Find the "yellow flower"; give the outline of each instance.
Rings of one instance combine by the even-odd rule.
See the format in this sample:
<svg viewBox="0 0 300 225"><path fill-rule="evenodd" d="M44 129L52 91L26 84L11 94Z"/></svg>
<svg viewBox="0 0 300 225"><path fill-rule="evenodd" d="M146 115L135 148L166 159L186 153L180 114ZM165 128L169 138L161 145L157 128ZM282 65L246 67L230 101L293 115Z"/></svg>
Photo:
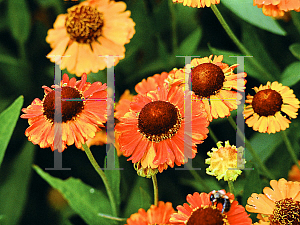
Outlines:
<svg viewBox="0 0 300 225"><path fill-rule="evenodd" d="M188 6L196 8L196 7L199 8L210 7L212 3L213 4L219 4L220 2L220 0L173 0L174 3L183 3L184 6Z"/></svg>
<svg viewBox="0 0 300 225"><path fill-rule="evenodd" d="M234 145L230 145L228 140L227 142L226 140L224 148L222 145L222 142L218 142L217 145L218 148L212 148L212 152L207 153L210 158L206 159L205 163L211 165L206 169L206 173L210 175L215 176L218 180L223 179L226 181L230 180L234 182L237 178L242 172L241 170L238 170L239 166L244 164L245 160L242 158L242 154L238 154L238 151Z"/></svg>
<svg viewBox="0 0 300 225"><path fill-rule="evenodd" d="M254 96L248 95L245 102L249 104L245 107L244 114L246 120L246 124L250 127L253 127L253 130L258 131L262 133L273 133L278 132L285 129L289 127L290 120L281 114L283 113L292 118L296 118L298 114L299 102L292 90L288 87L281 84L276 81L272 83L268 82L265 86L261 85L259 88L255 87L253 88L256 93Z"/></svg>
<svg viewBox="0 0 300 225"><path fill-rule="evenodd" d="M55 55L63 55L61 62L61 69L66 69L71 73L75 73L78 77L84 73L97 72L104 69L107 65L106 58L101 56L111 55L118 56L114 58L115 66L119 61L125 57L125 44L129 43L135 32L134 28L135 24L130 17L130 11L125 11L126 7L126 3L104 0L87 0L68 9L68 13L59 15L54 24L54 29L50 29L46 38L52 49L48 56L52 62L55 62Z"/></svg>
<svg viewBox="0 0 300 225"><path fill-rule="evenodd" d="M246 208L247 211L255 213L259 213L257 217L261 220L259 224L269 225L270 224L300 224L300 182L295 182L287 181L283 178L277 181L272 179L270 182L270 186L273 188L265 187L263 190L264 194L258 194L254 193L248 198Z"/></svg>

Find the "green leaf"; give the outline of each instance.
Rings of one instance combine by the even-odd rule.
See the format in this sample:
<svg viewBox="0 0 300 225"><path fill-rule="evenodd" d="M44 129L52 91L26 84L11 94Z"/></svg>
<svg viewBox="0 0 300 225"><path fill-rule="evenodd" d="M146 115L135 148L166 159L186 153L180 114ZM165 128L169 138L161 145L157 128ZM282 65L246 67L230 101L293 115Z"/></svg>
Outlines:
<svg viewBox="0 0 300 225"><path fill-rule="evenodd" d="M281 28L277 21L268 16L266 16L262 13L262 9L257 7L258 6L253 6L253 0L222 0L221 2L230 10L239 17L244 20L255 26L273 33L276 34L284 36L286 35L286 31Z"/></svg>
<svg viewBox="0 0 300 225"><path fill-rule="evenodd" d="M299 43L295 43L291 45L290 44L289 49L294 56L299 60L300 60L300 45Z"/></svg>
<svg viewBox="0 0 300 225"><path fill-rule="evenodd" d="M110 204L107 197L100 191L91 187L91 186L84 184L81 180L73 178L72 177L65 180L53 177L47 173L37 166L34 166L34 168L39 175L45 180L54 188L60 191L64 197L68 202L70 206L74 211L80 215L85 222L91 225L104 224L115 224L116 222L110 219L104 218L101 216L104 214L111 215L111 209Z"/></svg>
<svg viewBox="0 0 300 225"><path fill-rule="evenodd" d="M251 170L246 178L244 186L244 189L242 201L242 205L245 206L247 202L247 200L251 195L253 193L261 193L262 191L262 186L260 177L256 168L253 169L255 170ZM246 168L253 168L253 165L249 165L252 163L247 163Z"/></svg>
<svg viewBox="0 0 300 225"><path fill-rule="evenodd" d="M277 64L273 61L264 45L264 44L259 36L258 30L259 29L247 23L243 22L242 31L242 37L243 43L245 46L251 53L258 63L262 63L260 64L273 75L278 78L280 74L280 69Z"/></svg>
<svg viewBox="0 0 300 225"><path fill-rule="evenodd" d="M30 13L27 4L25 0L17 0L19 1L12 0L8 0L8 12L7 10L8 15L8 19L12 35L15 40L17 40L20 44L24 44L28 38L29 37L30 27Z"/></svg>
<svg viewBox="0 0 300 225"><path fill-rule="evenodd" d="M8 64L12 66L18 66L16 65L20 64L20 60L19 60L16 58L12 56L10 56L6 54L0 54L0 63L4 63Z"/></svg>
<svg viewBox="0 0 300 225"><path fill-rule="evenodd" d="M235 57L229 57L232 56L243 56L242 54L234 52L223 50L218 49L210 46L209 44L208 46L209 48L213 54L218 55L222 55L224 56L223 61L224 62L230 65L236 64L237 62L237 58ZM265 82L269 80L265 77L260 75L260 73L258 73L255 67L250 60L249 57L245 57L244 60L244 69L247 74L252 77L262 82Z"/></svg>
<svg viewBox="0 0 300 225"><path fill-rule="evenodd" d="M295 62L286 67L282 74L280 83L281 83L286 86L291 86L296 84L300 79L300 62Z"/></svg>
<svg viewBox="0 0 300 225"><path fill-rule="evenodd" d="M282 138L280 134L278 132L274 134L260 133L256 132L250 140L250 142L253 148L257 153L260 157L263 162L265 162L273 153L276 149L282 142ZM253 157L252 156L246 148L245 153L245 158L247 162L253 159Z"/></svg>
<svg viewBox="0 0 300 225"><path fill-rule="evenodd" d="M64 9L63 11L63 5L62 3L66 1L56 0L36 0L41 6L46 8L53 7L55 10L56 14L60 14L63 13ZM70 2L72 2L71 0Z"/></svg>
<svg viewBox="0 0 300 225"><path fill-rule="evenodd" d="M0 166L2 162L5 152L6 149L12 134L15 127L20 114L20 111L23 104L24 99L23 96L21 96L16 100L4 111L0 114L0 125L1 123L0 130Z"/></svg>
<svg viewBox="0 0 300 225"><path fill-rule="evenodd" d="M152 191L149 187L151 187L151 183L150 185L151 180L146 178L138 177L137 178L136 182L134 185L132 189L132 191L128 199L124 215L126 217L130 217L131 214L135 213L141 208L148 210L151 205L151 199L147 193L151 193L149 192Z"/></svg>
<svg viewBox="0 0 300 225"><path fill-rule="evenodd" d="M120 204L120 180L121 178L119 166L119 158L113 145L111 145L111 146L108 153L107 153L109 158L111 152L114 157L114 169L107 169L104 171L107 178L109 184L113 193L117 206L118 208ZM105 164L107 167L106 161L105 159ZM109 165L109 167L112 167L112 165ZM108 157L104 158L107 159L107 158ZM113 162L108 162L111 163Z"/></svg>
<svg viewBox="0 0 300 225"><path fill-rule="evenodd" d="M200 28L196 28L185 40L183 40L178 49L176 53L176 55L182 56L186 55L189 56L193 55L193 54L196 50L199 44L201 39L202 33Z"/></svg>
<svg viewBox="0 0 300 225"><path fill-rule="evenodd" d="M32 171L31 166L33 162L34 158L34 145L30 142L26 142L26 143L22 151L10 164L7 169L3 170L3 168L0 173L1 175L0 202L1 200L0 209L0 213L4 216L2 224L8 224L12 225L19 224L18 222L22 214L27 198L29 186L29 183Z"/></svg>

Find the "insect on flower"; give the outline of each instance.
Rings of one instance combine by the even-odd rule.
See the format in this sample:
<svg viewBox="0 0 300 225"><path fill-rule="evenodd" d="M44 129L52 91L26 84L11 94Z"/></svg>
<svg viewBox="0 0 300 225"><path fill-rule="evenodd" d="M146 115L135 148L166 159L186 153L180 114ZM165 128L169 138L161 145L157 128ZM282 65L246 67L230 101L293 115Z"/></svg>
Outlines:
<svg viewBox="0 0 300 225"><path fill-rule="evenodd" d="M227 196L224 190L218 190L220 191L213 190L210 194L210 200L214 206L216 202L216 206L220 203L221 203L223 207L221 213L228 212L230 210L231 204L229 196Z"/></svg>

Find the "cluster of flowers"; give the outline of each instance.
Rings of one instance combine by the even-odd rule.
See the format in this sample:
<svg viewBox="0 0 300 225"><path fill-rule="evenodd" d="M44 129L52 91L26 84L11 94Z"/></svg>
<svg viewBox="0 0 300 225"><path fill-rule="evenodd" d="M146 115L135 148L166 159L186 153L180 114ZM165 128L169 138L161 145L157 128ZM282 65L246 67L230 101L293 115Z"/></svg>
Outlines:
<svg viewBox="0 0 300 225"><path fill-rule="evenodd" d="M127 225L140 225L157 224L161 225L165 224L192 225L200 224L207 225L214 225L218 224L223 225L251 225L252 221L246 212L244 207L238 204L238 202L234 200L234 195L226 192L222 190L230 201L230 210L222 212L223 204L215 204L211 199L212 193L200 193L189 194L186 198L189 204L185 203L181 206L176 207L179 212L175 212L170 202L159 202L158 206L152 205L147 212L143 209L141 209L127 220ZM273 180L269 181L272 188L266 187L263 189L264 194L259 194L253 193L248 199L246 209L248 212L258 213L257 218L261 219L254 225L287 224L300 224L300 219L299 215L300 211L300 182L287 181L283 178L277 181Z"/></svg>
<svg viewBox="0 0 300 225"><path fill-rule="evenodd" d="M149 177L170 167L180 166L196 156L197 144L201 144L207 137L209 123L214 119L227 117L240 105L245 87L247 73L233 73L238 64L230 66L222 62L224 56L212 56L194 59L183 68L157 74L138 83L135 88L137 95L133 96L127 91L115 109L115 118L119 121L116 127L116 149L131 160L139 175ZM105 59L98 55L118 55L120 59L115 59L115 64L124 57L125 50L124 45L129 42L135 32L133 22L124 2L88 0L70 8L67 14L58 16L53 29L49 30L46 40L53 49L48 55L53 62L53 55L65 55L61 61L61 68L82 77L79 81L64 74L60 84L49 87L43 86L45 95L42 100L36 98L27 108L21 109L24 113L21 117L27 119L30 126L24 133L31 142L45 148L57 149L56 136L61 135L62 151L74 143L78 149L85 143L93 144L100 141L95 136L106 143L105 131L101 130L107 120L107 85L100 82L87 83L87 73L96 72L106 67ZM213 204L208 193L195 193L187 196L188 203L177 207L179 213L175 213L171 203L160 202L157 206L153 206L146 212L142 209L127 220L128 225L139 224L199 224L194 221L208 221L201 224L252 224L251 220L243 207L239 205L231 193L224 193L230 201L230 210L226 211L220 210L220 204ZM274 133L289 128L290 118L296 118L299 105L299 101L291 89L275 81L254 88L255 96L248 95L244 112L246 123L256 131L264 133ZM273 189L264 188L265 195L252 194L248 201L247 211L259 213L260 224L300 224L299 206L300 191L298 182L291 182L281 179L270 183ZM224 148L220 143L207 154L211 157L205 161L209 166L207 173L221 179L234 181L241 172L240 170L228 170L228 168L237 168L238 156L236 147L226 142ZM61 133L55 127L55 88L61 90L61 98L65 100L61 102ZM212 0L182 1L186 5L201 7L219 4L220 0ZM284 7L284 1L277 1L279 7ZM276 1L263 1L267 6ZM79 101L65 101L68 99L76 99ZM291 207L296 210L290 212ZM188 86L193 86L190 91Z"/></svg>

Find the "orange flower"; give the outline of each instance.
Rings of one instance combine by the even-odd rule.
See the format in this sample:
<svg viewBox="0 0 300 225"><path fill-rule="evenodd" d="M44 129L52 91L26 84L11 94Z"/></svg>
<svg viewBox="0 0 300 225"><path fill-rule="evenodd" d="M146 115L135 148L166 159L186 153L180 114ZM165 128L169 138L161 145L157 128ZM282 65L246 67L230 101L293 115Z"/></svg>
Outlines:
<svg viewBox="0 0 300 225"><path fill-rule="evenodd" d="M179 83L177 82L185 82L185 77L187 72L191 72L192 90L196 96L195 100L198 100L204 103L208 116L209 122L219 117L223 118L226 116L230 116L230 111L235 110L240 103L242 95L236 91L243 91L245 88L245 81L241 81L248 75L245 73L234 74L232 71L239 65L233 65L229 67L226 63L222 63L223 57L222 55L216 57L216 55L212 61L213 54L209 57L199 58L192 59L191 64L187 65L185 69L176 70L175 74L170 76L169 80L173 80L174 85Z"/></svg>
<svg viewBox="0 0 300 225"><path fill-rule="evenodd" d="M157 169L161 172L169 166L174 167L174 162L179 166L187 162L187 158L194 158L197 151L195 144L200 144L207 136L208 131L207 127L209 124L206 113L202 106L202 102L192 102L192 117L190 122L185 119L184 102L184 89L175 85L169 90L167 83L162 86L157 87L157 91L151 91L143 95L138 95L130 106L130 112L126 113L124 117L120 119L122 121L116 127L117 132L121 133L119 143L124 156L132 156L127 160L132 160L133 163L140 163L142 168L146 168ZM192 126L192 132L189 136L189 142L185 139L184 126ZM185 146L192 151L184 153Z"/></svg>
<svg viewBox="0 0 300 225"><path fill-rule="evenodd" d="M277 18L284 18L285 16L285 12L291 11L292 10L299 11L300 9L300 1L298 0L254 0L253 3L254 7L256 4L258 8L262 8L263 13L267 16L271 16Z"/></svg>
<svg viewBox="0 0 300 225"><path fill-rule="evenodd" d="M95 82L92 84L86 81L87 75L83 74L82 79L76 82L75 78L69 79L68 75L64 74L61 83L61 97L64 99L83 99L76 101L61 101L62 123L61 122L62 147L62 151L69 145L75 144L77 148L82 148L82 143L86 142L88 138L93 138L98 130L100 130L98 126L102 126L106 122L107 114L107 99L106 84L102 84L101 82ZM33 144L37 144L42 148L50 147L54 151L57 147L54 143L54 136L59 134L54 132L55 97L55 91L47 86L43 86L45 95L42 101L37 98L26 108L21 109L25 114L21 115L21 118L29 119L28 120L30 127L26 129L25 134ZM53 85L53 88L58 87Z"/></svg>
<svg viewBox="0 0 300 225"><path fill-rule="evenodd" d="M234 195L230 193L226 193L225 190L221 190L229 197L231 207L228 212L222 212L223 204L213 204L210 200L210 194L204 193L198 194L200 193L196 192L192 195L191 194L187 195L187 201L190 205L184 202L183 206L177 206L178 213L172 214L170 221L173 224L184 225L200 224L196 222L201 221L201 224L208 224L215 225L215 224L234 225L252 225L252 220L250 219L243 206L239 205L237 201L234 201Z"/></svg>
<svg viewBox="0 0 300 225"><path fill-rule="evenodd" d="M196 7L199 8L210 7L212 3L213 4L219 4L220 2L220 0L173 0L174 3L183 3L184 6L188 6L196 8Z"/></svg>
<svg viewBox="0 0 300 225"><path fill-rule="evenodd" d="M275 133L285 129L289 127L290 120L281 114L283 113L292 118L296 118L298 113L297 113L299 106L299 101L296 97L292 90L288 87L281 84L276 81L272 83L268 82L265 86L261 85L259 88L255 87L253 88L256 93L254 96L248 95L245 102L249 104L245 107L244 114L246 122L249 127L253 127L253 130L258 131L262 133Z"/></svg>
<svg viewBox="0 0 300 225"><path fill-rule="evenodd" d="M130 11L125 11L126 7L126 3L104 0L87 0L68 9L68 14L62 14L58 16L54 24L54 29L49 29L46 40L50 45L53 50L48 55L51 61L55 63L55 57L50 56L63 55L61 62L61 69L66 69L71 73L75 73L78 77L85 73L95 72L102 70L106 67L106 58L101 56L111 55L118 56L114 58L115 66L119 61L125 57L125 49L124 44L129 43L135 32L134 28L135 24L130 17Z"/></svg>
<svg viewBox="0 0 300 225"><path fill-rule="evenodd" d="M164 203L165 202L159 201L158 206L152 205L148 210L147 212L143 209L142 208L138 210L138 213L132 214L127 220L127 224L125 225L147 225L151 224L160 225L168 225L169 220L172 213L174 213L174 210L172 206L172 203L168 202Z"/></svg>
<svg viewBox="0 0 300 225"><path fill-rule="evenodd" d="M291 181L300 181L300 171L298 167L296 166L298 165L293 165L291 169L288 174L288 180ZM300 164L300 160L298 160L299 165Z"/></svg>
<svg viewBox="0 0 300 225"><path fill-rule="evenodd" d="M147 78L147 79L148 80L144 79L135 86L135 89L138 94L145 94L150 91L155 91L157 87L163 85L166 79L168 78L169 74L173 74L172 70L170 73L164 72L160 74L156 74L153 76ZM130 107L130 103L134 100L136 96L131 95L129 90L128 91L127 89L121 97L119 103L116 107L116 111L115 115L118 119L122 117L128 112L129 112Z"/></svg>
<svg viewBox="0 0 300 225"><path fill-rule="evenodd" d="M261 219L262 224L300 224L300 182L295 182L287 181L283 178L277 181L275 180L270 180L270 186L273 188L265 187L263 190L264 194L258 194L254 193L248 198L246 208L247 211L255 213L258 213L258 218Z"/></svg>

